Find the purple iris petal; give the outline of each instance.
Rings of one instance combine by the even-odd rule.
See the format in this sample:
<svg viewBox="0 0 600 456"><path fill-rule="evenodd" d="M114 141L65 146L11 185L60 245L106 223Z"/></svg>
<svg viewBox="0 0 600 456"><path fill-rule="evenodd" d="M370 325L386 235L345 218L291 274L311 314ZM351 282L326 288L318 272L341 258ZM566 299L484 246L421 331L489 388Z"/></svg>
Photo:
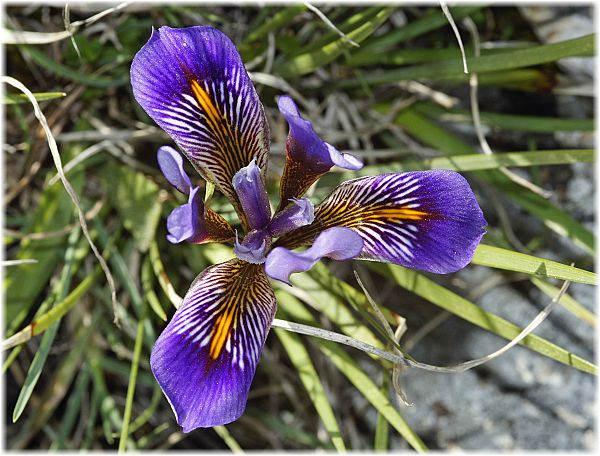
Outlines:
<svg viewBox="0 0 600 456"><path fill-rule="evenodd" d="M182 157L176 150L169 146L163 146L158 149L157 156L159 166L163 174L170 184L182 193L189 194L192 187L190 179L184 170Z"/></svg>
<svg viewBox="0 0 600 456"><path fill-rule="evenodd" d="M294 252L284 247L278 247L272 250L267 256L265 267L266 274L270 277L289 284L289 276L293 273L306 271L313 267L321 258L328 257L340 261L354 258L360 254L363 246L363 242L361 237L350 229L341 227L335 227L324 231L317 237L312 246L303 252Z"/></svg>
<svg viewBox="0 0 600 456"><path fill-rule="evenodd" d="M258 230L252 230L245 236L242 243L239 243L236 231L236 241L234 247L234 253L238 258L253 264L261 264L265 262L267 250L270 248L271 242L270 237L266 231L262 229Z"/></svg>
<svg viewBox="0 0 600 456"><path fill-rule="evenodd" d="M209 427L226 424L237 419L244 411L250 387L267 333L275 314L276 307L275 296L262 267L235 259L208 268L198 276L187 293L182 304L156 342L151 354L150 362L152 371L173 409L179 423L187 433L198 427Z"/></svg>
<svg viewBox="0 0 600 456"><path fill-rule="evenodd" d="M269 224L268 229L269 234L273 237L278 237L299 227L311 224L314 220L314 207L311 201L306 198L296 199L292 199L293 204L289 205L282 211L277 213L273 218Z"/></svg>
<svg viewBox="0 0 600 456"><path fill-rule="evenodd" d="M362 168L363 163L355 157L349 154L345 154L341 153L331 145L323 141L315 132L310 122L302 118L298 109L293 100L288 96L280 96L277 101L279 110L283 115L288 123L290 129L287 141L287 150L289 155L296 161L300 162L313 172L320 173L325 173L334 165L338 166L351 170L357 170Z"/></svg>
<svg viewBox="0 0 600 456"><path fill-rule="evenodd" d="M204 206L200 187L196 187L191 190L187 203L174 209L169 216L167 220L167 230L168 228L167 240L172 243L179 243L183 241L195 242L206 237L207 233L204 224Z"/></svg>
<svg viewBox="0 0 600 456"><path fill-rule="evenodd" d="M248 166L241 168L233 177L233 186L238 196L250 229L258 229L265 228L269 222L271 213L268 196L265 187L261 174L260 168L256 165L254 158Z"/></svg>
<svg viewBox="0 0 600 456"><path fill-rule="evenodd" d="M241 211L232 184L232 176L254 158L265 177L267 168L267 155L270 141L269 128L262 106L235 46L227 36L212 27L199 27L175 29L166 27L154 30L149 40L135 56L131 68L131 80L134 96L151 118L171 136L205 179L213 182L232 202L237 211Z"/></svg>
<svg viewBox="0 0 600 456"><path fill-rule="evenodd" d="M471 260L475 250L485 232L486 221L468 182L457 172L444 170L386 174L356 179L342 183L315 209L315 223L292 232L278 240L278 244L291 248L312 241L323 229L333 226L347 226L359 234L365 240L361 257L389 262L412 268L440 274L454 272L466 266Z"/></svg>

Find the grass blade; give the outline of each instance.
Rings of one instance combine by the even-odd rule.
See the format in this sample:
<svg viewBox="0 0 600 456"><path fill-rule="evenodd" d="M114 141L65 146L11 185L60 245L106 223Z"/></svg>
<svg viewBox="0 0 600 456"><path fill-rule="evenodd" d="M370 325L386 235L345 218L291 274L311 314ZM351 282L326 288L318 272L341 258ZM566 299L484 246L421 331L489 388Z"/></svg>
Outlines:
<svg viewBox="0 0 600 456"><path fill-rule="evenodd" d="M144 326L146 318L145 306L142 311L142 316L138 322L132 361L126 398L124 413L123 415L121 432L119 442L118 452L122 453L126 451L129 437L129 429L131 418L137 378L144 334Z"/></svg>
<svg viewBox="0 0 600 456"><path fill-rule="evenodd" d="M594 34L564 41L521 49L512 50L508 52L469 58L469 71L481 74L528 67L552 62L568 57L593 56L594 50ZM470 76L463 73L463 63L461 57L446 61L431 63L366 75L362 77L362 83L373 85L391 83L403 80L413 80L417 79L467 81ZM338 86L343 88L360 86L361 82L354 79L338 81Z"/></svg>
<svg viewBox="0 0 600 456"><path fill-rule="evenodd" d="M24 103L29 103L29 100L26 95L22 94L5 94L4 97L3 104L8 105ZM35 99L39 102L41 102L64 97L67 95L63 92L41 92L39 93L34 93L33 95Z"/></svg>
<svg viewBox="0 0 600 456"><path fill-rule="evenodd" d="M502 167L528 167L548 165L558 165L578 163L593 163L595 159L595 151L591 149L577 149L575 150L552 150L525 152L510 152L491 155L475 154L457 155L449 157L439 157L422 160L406 161L393 164L393 172L400 172L418 170L441 169L461 171L465 172L472 171L495 169ZM361 170L345 174L349 178L375 175L392 171L392 165L380 166L364 166Z"/></svg>
<svg viewBox="0 0 600 456"><path fill-rule="evenodd" d="M222 439L228 447L233 453L244 453L241 447L238 443L233 437L225 426L214 426L213 429Z"/></svg>
<svg viewBox="0 0 600 456"><path fill-rule="evenodd" d="M593 131L595 127L595 123L594 119L560 118L498 113L497 112L479 112L482 123L495 128L507 130L528 132L551 133L558 131ZM443 122L458 122L471 124L472 120L472 116L470 111L463 109L459 109L447 110L431 103L422 102L415 106L417 111L430 117L434 117Z"/></svg>
<svg viewBox="0 0 600 456"><path fill-rule="evenodd" d="M281 76L285 78L292 78L307 74L329 63L339 56L343 51L353 46L344 38L340 38L324 46L319 50L308 53L304 53L288 61L276 68L276 72ZM385 7L371 20L363 23L353 30L347 33L347 37L355 42L360 43L369 36L393 13L393 7ZM364 11L359 14L366 14Z"/></svg>
<svg viewBox="0 0 600 456"><path fill-rule="evenodd" d="M508 340L514 339L522 330L518 326L504 319L482 309L473 303L438 284L415 271L394 265L389 265L372 262L366 262L368 266L384 276L395 280L397 284L436 305L484 329L500 336ZM538 336L530 334L520 342L520 344L554 360L573 367L585 372L595 374L598 368L592 363Z"/></svg>
<svg viewBox="0 0 600 456"><path fill-rule="evenodd" d="M565 293L560 297L559 303L566 309L579 318L585 321L595 327L597 319L595 315L584 307L572 297ZM551 297L557 296L559 288L554 286L543 280L533 277L530 280L535 286L548 296Z"/></svg>
<svg viewBox="0 0 600 456"><path fill-rule="evenodd" d="M410 427L398 412L387 396L383 394L380 390L360 368L355 361L338 345L332 342L317 338L311 340L318 344L321 350L362 394L406 440L414 449L420 452L427 451L426 447L419 437ZM318 327L318 323L302 303L287 292L282 292L280 296L287 295L281 303L285 309L295 320Z"/></svg>
<svg viewBox="0 0 600 456"><path fill-rule="evenodd" d="M298 335L279 328L275 328L275 332L287 353L292 363L296 369L301 380L330 437L335 449L340 452L345 452L346 448L335 416L318 374L312 362L309 354ZM289 294L277 290L276 294L278 302L283 302L289 299ZM280 308L279 313L286 317L285 311Z"/></svg>
<svg viewBox="0 0 600 456"><path fill-rule="evenodd" d="M15 407L13 411L12 420L14 423L18 420L25 408L41 374L42 370L58 329L60 321L57 321L51 325L49 329L44 335L37 350L32 362L23 386L18 397Z"/></svg>
<svg viewBox="0 0 600 456"><path fill-rule="evenodd" d="M521 253L484 244L480 244L476 250L473 259L471 263L510 271L521 272L532 275L544 277L548 277L594 285L596 283L597 277L595 273L584 270L552 261Z"/></svg>
<svg viewBox="0 0 600 456"><path fill-rule="evenodd" d="M129 78L112 79L100 77L92 74L85 74L77 70L58 63L39 49L29 46L18 46L20 50L26 54L37 64L45 68L56 75L70 80L79 83L92 87L99 88L110 88L124 85L129 82Z"/></svg>

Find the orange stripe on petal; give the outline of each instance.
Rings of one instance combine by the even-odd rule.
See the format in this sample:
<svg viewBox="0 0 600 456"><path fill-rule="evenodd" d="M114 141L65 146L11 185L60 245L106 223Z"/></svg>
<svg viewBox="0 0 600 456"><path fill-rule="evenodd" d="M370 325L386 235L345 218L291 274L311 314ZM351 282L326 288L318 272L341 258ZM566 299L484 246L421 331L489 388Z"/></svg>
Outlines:
<svg viewBox="0 0 600 456"><path fill-rule="evenodd" d="M324 230L337 226L350 228L360 235L364 242L361 257L394 263L413 268L439 273L453 272L468 264L484 232L485 220L476 199L467 182L461 175L452 171L439 170L416 172L388 174L351 180L340 184L315 210L315 220L312 224L293 231L280 238L274 245L292 248L311 243Z"/></svg>
<svg viewBox="0 0 600 456"><path fill-rule="evenodd" d="M173 408L179 423L186 432L198 427L209 427L226 424L236 419L243 413L249 390L266 336L275 314L276 306L274 294L262 265L255 265L235 259L208 268L196 278L185 297L183 303L157 341L151 353L151 368L158 382Z"/></svg>

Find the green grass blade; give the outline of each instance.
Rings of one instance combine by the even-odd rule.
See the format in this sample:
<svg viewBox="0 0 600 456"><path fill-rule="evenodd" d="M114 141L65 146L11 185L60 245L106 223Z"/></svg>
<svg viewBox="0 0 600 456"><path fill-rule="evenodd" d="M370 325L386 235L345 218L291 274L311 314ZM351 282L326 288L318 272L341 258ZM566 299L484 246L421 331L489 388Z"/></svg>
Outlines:
<svg viewBox="0 0 600 456"><path fill-rule="evenodd" d="M416 451L427 451L426 447L419 437L414 432L398 412L387 396L383 394L380 390L359 367L356 362L337 344L317 338L310 339L317 343L322 351L364 396L406 440ZM300 301L287 292L283 292L279 295L286 297L281 302L281 306L297 321L314 326L319 326L317 321Z"/></svg>
<svg viewBox="0 0 600 456"><path fill-rule="evenodd" d="M306 6L302 4L292 5L283 8L258 27L249 33L244 40L244 43L251 43L264 37L270 33L283 27L294 19L299 14L306 10Z"/></svg>
<svg viewBox="0 0 600 456"><path fill-rule="evenodd" d="M513 339L523 330L516 325L506 320L480 308L475 304L445 288L415 271L394 265L389 265L372 262L366 262L368 266L384 276L393 279L397 284L421 297L461 318L508 340ZM585 372L595 374L597 367L592 363L534 334L530 334L522 340L520 344L547 357Z"/></svg>
<svg viewBox="0 0 600 456"><path fill-rule="evenodd" d="M23 387L20 392L15 407L13 411L12 420L14 423L18 420L25 408L41 374L43 368L47 357L50 350L59 326L59 320L51 325L49 329L44 335L37 350L27 374Z"/></svg>
<svg viewBox="0 0 600 456"><path fill-rule="evenodd" d="M158 245L155 240L150 243L149 253L151 264L155 275L163 291L173 306L177 307L182 303L182 298L176 292L168 277L163 264L161 260Z"/></svg>
<svg viewBox="0 0 600 456"><path fill-rule="evenodd" d="M48 331L43 336L29 369L22 388L16 402L13 412L12 418L14 423L18 420L25 408L38 381L43 369L48 355L53 343L60 324L60 318L50 326ZM71 282L73 270L78 259L76 255L78 242L80 237L81 229L74 229L69 237L67 249L65 253L65 263L60 278L53 291L53 295L55 295L57 300L63 300L68 292Z"/></svg>
<svg viewBox="0 0 600 456"><path fill-rule="evenodd" d="M69 396L65 413L62 419L61 427L58 433L56 441L50 447L51 451L61 450L67 448L67 437L72 431L78 417L81 413L81 406L83 399L84 393L89 384L90 376L89 370L84 366L77 377L73 391Z"/></svg>
<svg viewBox="0 0 600 456"><path fill-rule="evenodd" d="M142 311L142 316L138 322L130 373L126 397L125 407L122 422L123 422L119 442L118 452L121 453L126 451L127 447L127 443L129 436L129 429L133 407L133 403L135 392L143 341L144 335L144 326L146 318L145 314L145 310Z"/></svg>
<svg viewBox="0 0 600 456"><path fill-rule="evenodd" d="M304 346L301 339L298 335L280 328L275 328L275 332L287 353L299 376L305 388L327 431L336 450L340 452L345 452L346 448L336 418L322 384L308 352ZM282 303L290 299L288 294L278 290L276 296L279 303ZM287 318L285 312L280 305L279 312L283 318Z"/></svg>
<svg viewBox="0 0 600 456"><path fill-rule="evenodd" d="M316 51L308 53L304 53L286 62L276 69L276 73L285 78L292 78L307 74L329 63L339 56L343 51L352 46L345 38L340 38ZM374 32L392 13L395 8L389 7L384 7L372 20L365 22L347 34L347 37L356 42L360 43ZM358 14L366 15L368 13L364 11Z"/></svg>
<svg viewBox="0 0 600 456"><path fill-rule="evenodd" d="M554 278L595 285L597 278L595 273L584 270L552 261L521 253L484 244L480 244L476 250L472 262L474 264L506 270L524 273L537 276Z"/></svg>
<svg viewBox="0 0 600 456"><path fill-rule="evenodd" d="M412 448L419 452L426 452L427 448L420 438L410 427L391 402L372 381L366 373L362 371L355 361L338 345L327 341L318 340L318 344L323 352L361 393L386 419L409 444Z"/></svg>
<svg viewBox="0 0 600 456"><path fill-rule="evenodd" d="M118 212L125 228L133 235L138 249L142 252L148 251L150 242L154 239L161 212L161 205L159 199L159 188L157 184L140 172L136 172L120 164L113 163L105 167L104 180L112 186L107 193L112 204Z"/></svg>
<svg viewBox="0 0 600 456"><path fill-rule="evenodd" d="M574 150L551 150L527 152L509 152L490 155L479 154L457 155L449 157L439 157L421 160L407 161L384 166L365 166L361 170L344 174L350 177L368 176L389 172L393 166L393 172L400 172L418 170L441 169L461 171L463 172L494 169L502 167L529 167L547 165L558 165L578 163L593 163L595 159L595 151L590 149L576 149Z"/></svg>
<svg viewBox="0 0 600 456"><path fill-rule="evenodd" d="M96 267L93 273L87 276L65 299L32 323L23 330L3 342L3 349L11 348L18 343L26 342L31 337L41 334L68 312L81 298L95 282L101 273L100 267Z"/></svg>
<svg viewBox="0 0 600 456"><path fill-rule="evenodd" d="M528 67L553 62L568 57L593 56L594 50L594 34L569 40L489 55L485 55L478 57L470 57L468 61L469 71L481 74ZM401 80L412 80L419 79L468 81L469 75L464 74L462 59L458 55L456 59L414 66L378 73L363 76L362 82L371 85L397 82ZM342 88L347 87L354 87L360 85L359 81L350 79L339 81L338 86Z"/></svg>
<svg viewBox="0 0 600 456"><path fill-rule="evenodd" d="M37 263L23 265L17 268L7 268L4 282L5 298L4 316L7 323L6 335L10 335L22 324L35 300L46 285L61 257L65 247L66 238L60 237L38 240L23 240L15 259L25 259L32 258L37 259ZM34 212L31 223L24 227L24 232L49 232L61 229L73 219L73 206L70 198L59 182L44 191ZM71 178L71 183L77 194L81 193L84 181L82 173L76 173ZM67 158L72 157L69 152Z"/></svg>
<svg viewBox="0 0 600 456"><path fill-rule="evenodd" d="M557 131L594 131L596 122L592 119L562 118L509 114L481 111L480 115L482 123L491 127L505 130L529 132L548 133L553 133ZM455 122L472 124L472 115L470 111L465 109L457 109L447 110L439 106L429 103L422 102L415 106L417 111L430 117L434 117L443 122Z"/></svg>
<svg viewBox="0 0 600 456"><path fill-rule="evenodd" d="M378 411L377 414L376 430L375 435L373 448L375 452L385 452L389 451L389 424L384 415ZM382 394L387 396L389 393L389 375L385 369L383 371L383 377L381 389L380 388Z"/></svg>
<svg viewBox="0 0 600 456"><path fill-rule="evenodd" d="M99 352L95 351L90 355L90 364L92 375L98 396L103 429L106 440L109 444L114 444L113 432L117 432L122 429L123 423L119 413L119 409L115 401L109 392L101 365L100 357L102 356ZM135 445L131 438L127 438L127 448L135 448Z"/></svg>
<svg viewBox="0 0 600 456"><path fill-rule="evenodd" d="M74 325L77 329L73 339L73 348L62 357L58 366L54 369L53 374L40 397L39 406L28 418L22 428L22 432L15 443L14 448L22 448L49 420L67 393L72 382L89 350L91 338L99 319L99 312L97 308L92 314L90 325L81 324L81 320L73 319Z"/></svg>
<svg viewBox="0 0 600 456"><path fill-rule="evenodd" d="M410 39L415 38L440 27L448 25L448 21L439 7L435 6L421 18L410 22L404 26L387 33L377 38L371 40L365 46L353 53L349 61L350 64L356 64L361 58L384 53L384 49L392 49L397 45ZM456 21L477 11L484 7L481 5L466 5L455 7L450 9L453 17ZM460 55L457 47L455 56Z"/></svg>
<svg viewBox="0 0 600 456"><path fill-rule="evenodd" d="M244 451L225 426L214 426L213 429L225 443L232 452L233 453L244 453Z"/></svg>
<svg viewBox="0 0 600 456"><path fill-rule="evenodd" d="M341 24L335 24L338 31L347 34L364 23L366 23L373 19L382 8L374 6L376 7L366 8L358 13L353 15ZM300 48L300 52L297 53L309 54L339 39L340 35L336 31L330 30L317 39Z"/></svg>
<svg viewBox="0 0 600 456"><path fill-rule="evenodd" d="M596 316L577 301L565 292L560 299L559 302L563 307L579 318L585 321L595 327L597 321ZM559 288L554 286L543 280L533 277L530 280L535 286L548 296L552 298L558 295L559 291Z"/></svg>
<svg viewBox="0 0 600 456"><path fill-rule="evenodd" d="M3 104L8 105L26 103L30 103L28 97L24 94L4 94ZM34 98L39 102L41 102L55 99L65 97L67 93L61 92L41 92L33 94Z"/></svg>
<svg viewBox="0 0 600 456"><path fill-rule="evenodd" d="M25 53L37 64L45 68L56 75L91 87L102 88L107 88L121 86L129 83L129 77L114 79L105 78L90 74L85 74L80 71L58 63L41 50L30 46L18 46Z"/></svg>
<svg viewBox="0 0 600 456"><path fill-rule="evenodd" d="M132 434L142 427L153 416L155 412L157 407L161 402L163 395L162 391L154 379L153 377L151 381L151 386L153 386L153 394L149 405L133 422L130 427L130 434Z"/></svg>
<svg viewBox="0 0 600 456"><path fill-rule="evenodd" d="M142 265L141 277L143 293L151 308L163 321L167 321L167 316L153 288L153 282L152 267L150 257L146 256Z"/></svg>

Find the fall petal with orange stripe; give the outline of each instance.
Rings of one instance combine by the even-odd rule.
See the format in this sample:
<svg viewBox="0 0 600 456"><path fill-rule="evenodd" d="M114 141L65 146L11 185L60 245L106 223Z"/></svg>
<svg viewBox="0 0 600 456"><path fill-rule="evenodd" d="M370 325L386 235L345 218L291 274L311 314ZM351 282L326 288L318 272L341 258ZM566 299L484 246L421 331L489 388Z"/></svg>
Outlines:
<svg viewBox="0 0 600 456"><path fill-rule="evenodd" d="M268 277L290 284L290 274L308 270L324 256L339 261L362 259L383 261L436 273L451 273L468 265L484 233L485 218L467 181L456 172L444 170L386 174L343 182L317 207L303 195L309 187L334 166L354 171L363 167L359 159L340 151L320 138L289 96L278 96L278 108L290 126L286 144L286 163L281 180L277 208L273 213L265 185L270 136L264 111L234 43L219 30L201 26L178 29L163 27L155 31L132 61L131 80L134 96L151 118L170 135L194 168L233 204L242 225L235 228L204 203L200 189L186 173L181 155L169 145L160 147L157 156L160 169L173 187L188 196L188 202L173 210L167 219L168 242L202 244L213 242L233 243L234 260L209 267L195 279L177 311L156 342L151 355L151 368L185 433L197 428L227 424L242 415L264 343L275 314L276 302ZM300 253L292 249L310 246Z"/></svg>

